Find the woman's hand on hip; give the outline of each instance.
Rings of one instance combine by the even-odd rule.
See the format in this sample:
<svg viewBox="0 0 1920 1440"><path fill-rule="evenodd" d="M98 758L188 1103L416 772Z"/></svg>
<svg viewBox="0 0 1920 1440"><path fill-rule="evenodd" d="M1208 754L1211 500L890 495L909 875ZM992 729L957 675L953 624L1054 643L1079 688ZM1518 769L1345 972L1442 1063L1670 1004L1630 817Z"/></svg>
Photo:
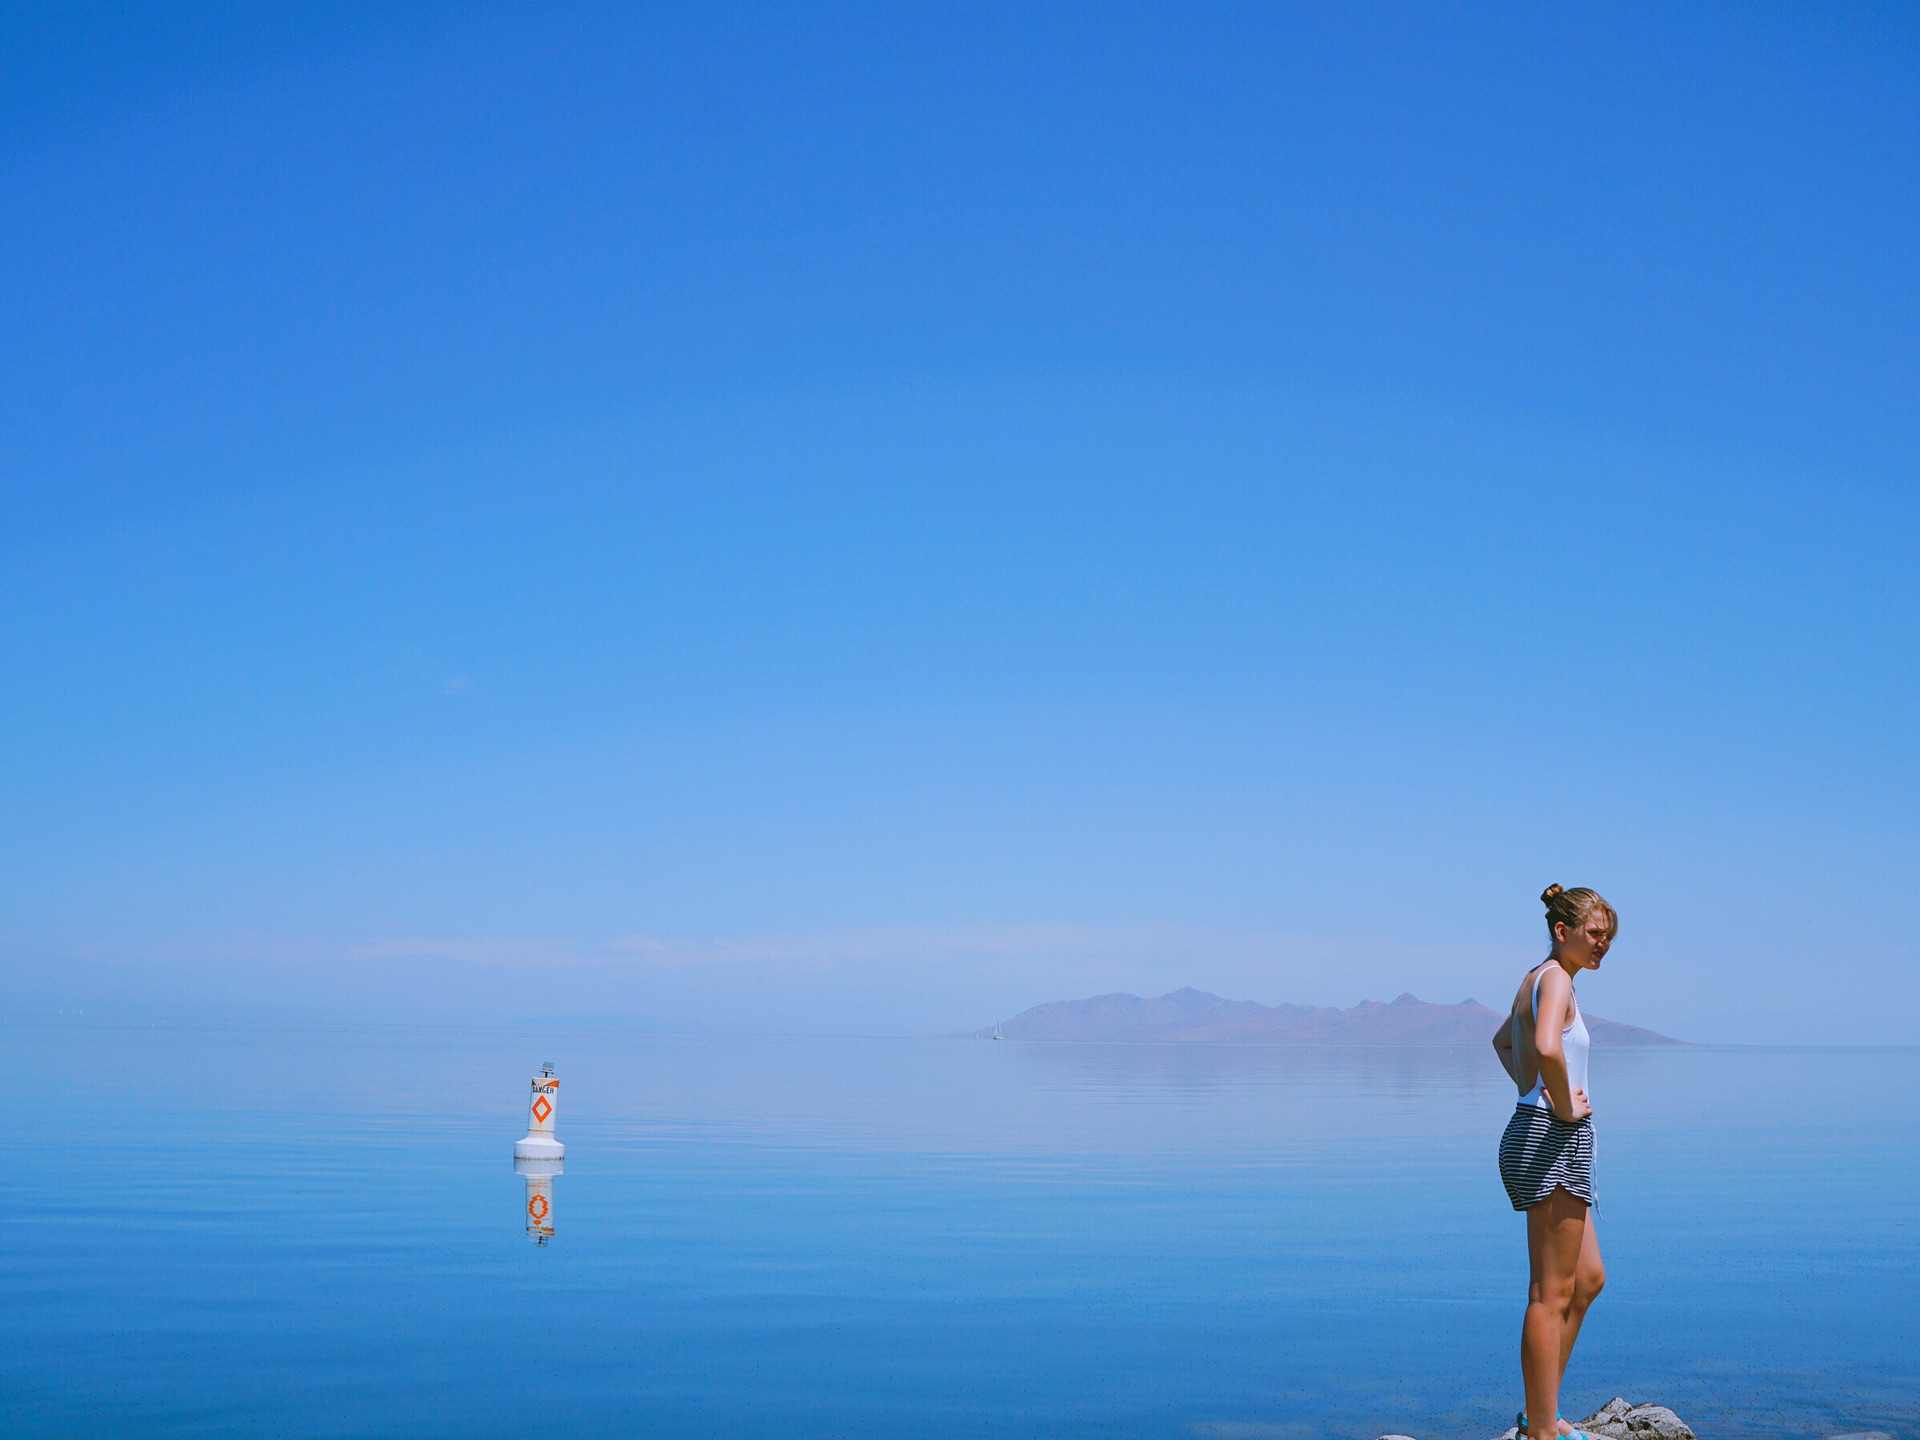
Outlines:
<svg viewBox="0 0 1920 1440"><path fill-rule="evenodd" d="M1591 1117L1593 1112L1585 1090L1576 1087L1570 1094L1570 1114L1561 1114L1556 1106L1555 1112L1558 1118L1567 1123L1575 1123Z"/></svg>

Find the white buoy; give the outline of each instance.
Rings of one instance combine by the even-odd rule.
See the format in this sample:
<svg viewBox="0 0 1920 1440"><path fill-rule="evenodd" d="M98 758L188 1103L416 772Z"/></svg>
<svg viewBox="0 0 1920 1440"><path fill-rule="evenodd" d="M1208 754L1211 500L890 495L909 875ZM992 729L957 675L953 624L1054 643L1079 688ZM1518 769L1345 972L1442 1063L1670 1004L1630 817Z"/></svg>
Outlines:
<svg viewBox="0 0 1920 1440"><path fill-rule="evenodd" d="M544 1064L540 1075L532 1078L528 1133L516 1143L514 1153L516 1160L560 1160L564 1155L564 1146L554 1138L555 1111L559 1081L554 1077L552 1064Z"/></svg>
<svg viewBox="0 0 1920 1440"><path fill-rule="evenodd" d="M564 1173L563 1161L556 1159L516 1159L515 1171L526 1179L525 1234L543 1247L554 1234L553 1179Z"/></svg>

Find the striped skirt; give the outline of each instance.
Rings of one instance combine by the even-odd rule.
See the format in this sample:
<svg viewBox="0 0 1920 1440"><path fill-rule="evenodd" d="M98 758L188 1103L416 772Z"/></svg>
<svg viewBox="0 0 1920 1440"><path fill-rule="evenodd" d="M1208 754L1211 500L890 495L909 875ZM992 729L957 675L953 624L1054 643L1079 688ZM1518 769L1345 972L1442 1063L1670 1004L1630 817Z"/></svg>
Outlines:
<svg viewBox="0 0 1920 1440"><path fill-rule="evenodd" d="M1593 1176L1595 1141L1590 1118L1568 1124L1546 1109L1523 1103L1517 1105L1499 1144L1499 1171L1514 1210L1523 1212L1548 1197L1557 1187L1592 1205L1596 1203Z"/></svg>

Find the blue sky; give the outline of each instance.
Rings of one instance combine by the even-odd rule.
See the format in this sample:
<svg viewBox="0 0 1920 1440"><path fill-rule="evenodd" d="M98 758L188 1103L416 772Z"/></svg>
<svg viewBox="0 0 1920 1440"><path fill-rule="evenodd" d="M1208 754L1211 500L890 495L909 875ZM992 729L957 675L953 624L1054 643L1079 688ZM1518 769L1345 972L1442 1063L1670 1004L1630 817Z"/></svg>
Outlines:
<svg viewBox="0 0 1920 1440"><path fill-rule="evenodd" d="M1540 948L1537 891L1551 879L1606 890L1627 928L1588 1000L1596 1012L1708 1040L1901 1040L1919 998L1915 726L1920 345L1920 22L1907 7L697 7L8 7L0 39L0 1015L496 1017L571 1014L694 1028L956 1030L1069 994L1194 984L1249 998L1343 1004L1400 993L1498 1002Z"/></svg>

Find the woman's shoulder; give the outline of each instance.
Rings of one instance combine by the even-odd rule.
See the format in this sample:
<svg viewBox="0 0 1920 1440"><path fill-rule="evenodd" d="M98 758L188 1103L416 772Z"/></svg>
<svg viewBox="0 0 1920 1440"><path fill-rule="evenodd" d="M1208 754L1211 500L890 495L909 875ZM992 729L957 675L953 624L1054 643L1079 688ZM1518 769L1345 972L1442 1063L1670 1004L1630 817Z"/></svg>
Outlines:
<svg viewBox="0 0 1920 1440"><path fill-rule="evenodd" d="M1577 1006L1572 979L1558 964L1549 963L1539 972L1538 987L1537 1015L1550 1020L1557 1018L1562 1025L1570 1025L1577 1014Z"/></svg>
<svg viewBox="0 0 1920 1440"><path fill-rule="evenodd" d="M1561 999L1571 995L1573 989L1572 980L1558 964L1549 962L1534 972L1536 978L1533 983L1537 984L1542 999L1549 997Z"/></svg>
<svg viewBox="0 0 1920 1440"><path fill-rule="evenodd" d="M1515 1014L1532 1011L1537 997L1562 997L1571 993L1572 983L1562 968L1549 959L1529 969L1521 981L1514 998L1512 1009Z"/></svg>

